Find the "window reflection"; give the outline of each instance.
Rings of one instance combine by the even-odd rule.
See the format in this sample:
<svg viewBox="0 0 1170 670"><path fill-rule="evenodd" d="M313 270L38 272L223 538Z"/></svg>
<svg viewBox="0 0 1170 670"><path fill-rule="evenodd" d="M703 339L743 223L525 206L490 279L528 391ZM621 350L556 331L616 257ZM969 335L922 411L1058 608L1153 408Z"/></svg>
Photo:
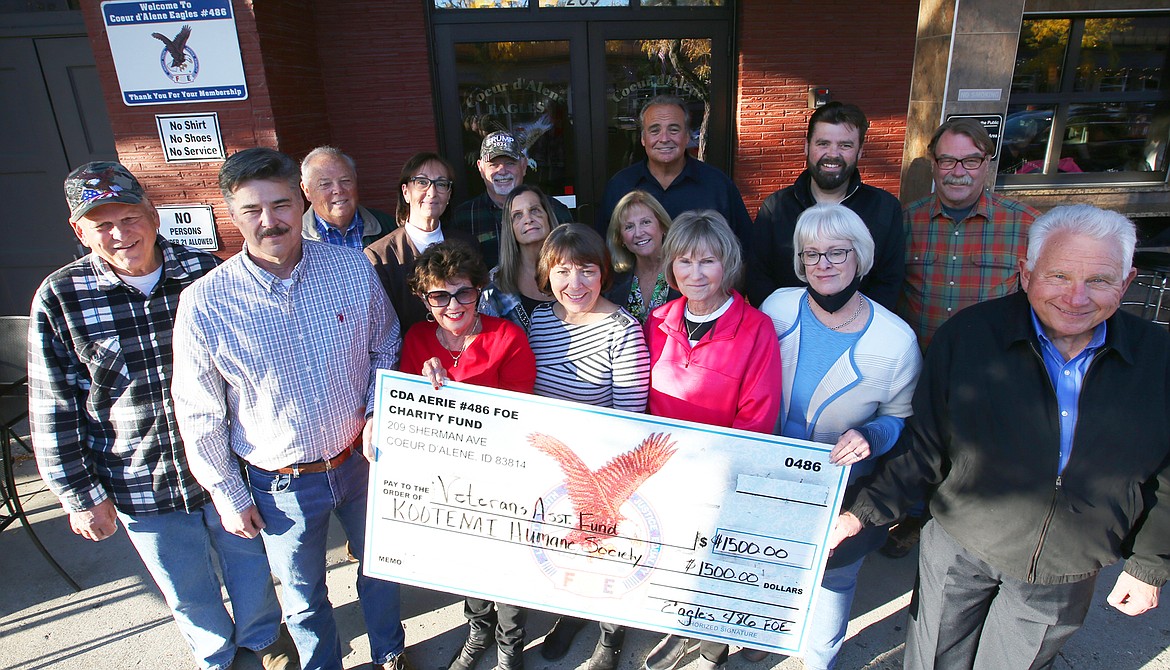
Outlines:
<svg viewBox="0 0 1170 670"><path fill-rule="evenodd" d="M711 87L711 39L660 39L656 40L612 40L606 42L606 106L609 131L608 174L613 173L645 157L639 138L638 115L645 102L657 95L675 95L687 102L691 138L687 152L701 160L706 159Z"/></svg>
<svg viewBox="0 0 1170 670"><path fill-rule="evenodd" d="M998 170L1001 175L1033 175L1029 178L1008 179L1005 183L1045 183L1035 178L1043 175L1055 183L1109 180L1108 174L1117 174L1119 179L1155 180L1166 177L1166 146L1170 133L1170 92L1162 83L1170 52L1170 15L1160 15L1027 19L1023 21Z"/></svg>
<svg viewBox="0 0 1170 670"><path fill-rule="evenodd" d="M508 131L516 136L529 160L529 180L538 184L550 195L560 195L572 192L575 178L574 143L569 106L569 43L565 41L460 43L455 46L456 68L463 129L464 160L471 178L467 185L474 195L484 190L481 180L474 178L482 138L491 132Z"/></svg>
<svg viewBox="0 0 1170 670"><path fill-rule="evenodd" d="M1012 84L1012 93L1028 92L1037 93L1059 90L1062 73L1062 66L1066 56L1071 22L1067 19L1034 19L1024 21L1021 32L1020 43L1017 51L1016 66Z"/></svg>

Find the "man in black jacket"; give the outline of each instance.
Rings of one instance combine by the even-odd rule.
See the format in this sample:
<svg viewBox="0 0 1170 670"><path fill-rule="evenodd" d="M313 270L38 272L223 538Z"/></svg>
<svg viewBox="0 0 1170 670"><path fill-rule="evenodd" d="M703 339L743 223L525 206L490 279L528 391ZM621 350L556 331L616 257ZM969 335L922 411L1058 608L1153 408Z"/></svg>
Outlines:
<svg viewBox="0 0 1170 670"><path fill-rule="evenodd" d="M1125 557L1125 567L1107 601L1118 610L1134 616L1157 606L1159 592L1170 571L1170 336L1165 329L1117 309L1135 273L1130 264L1136 239L1133 223L1117 213L1080 205L1053 209L1030 227L1027 258L1019 263L1024 291L972 306L944 323L930 346L913 402L914 411L897 445L834 528L830 546L863 527L893 521L934 486L930 507L935 518L923 528L918 579L906 649L905 668L989 668L1048 667L1064 643L1084 622L1099 569Z"/></svg>
<svg viewBox="0 0 1170 670"><path fill-rule="evenodd" d="M831 102L817 109L810 117L805 143L807 167L792 186L777 191L765 200L756 218L748 261L748 299L757 307L777 288L804 285L795 275L793 239L796 221L802 212L818 203L840 203L857 213L870 231L875 243L874 267L861 283L860 292L891 310L895 308L902 287L905 266L902 209L896 198L886 191L862 183L856 167L869 124L863 112L856 105Z"/></svg>

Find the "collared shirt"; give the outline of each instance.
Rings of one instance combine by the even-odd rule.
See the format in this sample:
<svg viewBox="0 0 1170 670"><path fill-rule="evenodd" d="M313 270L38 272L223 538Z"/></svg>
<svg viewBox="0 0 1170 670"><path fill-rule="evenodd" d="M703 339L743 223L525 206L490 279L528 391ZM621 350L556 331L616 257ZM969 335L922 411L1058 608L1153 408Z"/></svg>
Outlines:
<svg viewBox="0 0 1170 670"><path fill-rule="evenodd" d="M1079 399L1085 375L1097 351L1103 346L1106 335L1106 325L1104 321L1095 328L1091 339L1084 349L1067 362L1056 346L1047 336L1042 325L1034 311L1030 311L1033 326L1040 342L1042 359L1055 391L1060 417L1060 457L1058 474L1063 472L1071 454L1078 415Z"/></svg>
<svg viewBox="0 0 1170 670"><path fill-rule="evenodd" d="M342 246L360 251L363 249L364 223L359 211L355 210L354 217L344 233L324 220L313 210L313 218L318 232L322 241L333 245Z"/></svg>
<svg viewBox="0 0 1170 670"><path fill-rule="evenodd" d="M132 516L196 510L209 500L189 469L169 390L172 374L172 329L181 291L219 264L215 256L170 243L160 237L157 242L163 254L162 276L148 296L123 282L106 262L92 253L51 274L38 289L32 308L29 343L29 421L41 475L66 509L76 513L112 498L116 509Z"/></svg>
<svg viewBox="0 0 1170 670"><path fill-rule="evenodd" d="M453 220L450 225L450 231L463 233L476 240L487 268L492 268L499 264L499 234L503 213L502 209L484 192L464 202L456 208ZM558 200L550 197L554 215L560 223L573 222L573 217L568 208Z"/></svg>
<svg viewBox="0 0 1170 670"><path fill-rule="evenodd" d="M364 254L304 239L303 256L287 282L262 269L248 257L246 248L189 290L180 305L175 327L175 348L184 354L176 360L173 392L182 436L189 446L191 467L200 483L210 490L218 508L241 512L253 503L232 453L266 471L337 456L360 435L373 399L375 371L397 367L401 341L398 320Z"/></svg>
<svg viewBox="0 0 1170 670"><path fill-rule="evenodd" d="M931 195L907 206L904 216L906 243L906 269L905 288L897 313L916 331L920 345L925 349L937 328L961 309L976 303L1006 295L1018 289L1018 260L1026 255L1028 228L1039 213L1030 206L1003 196L984 192L975 206L963 221L955 222L944 213L937 195Z"/></svg>
<svg viewBox="0 0 1170 670"><path fill-rule="evenodd" d="M633 190L643 190L656 198L672 219L686 211L701 209L714 209L724 216L732 230L745 245L750 241L752 222L738 188L730 178L720 170L688 155L682 171L668 187L664 188L649 170L648 161L644 159L616 173L607 184L602 205L597 212L596 229L604 235L608 228L612 213L620 199Z"/></svg>

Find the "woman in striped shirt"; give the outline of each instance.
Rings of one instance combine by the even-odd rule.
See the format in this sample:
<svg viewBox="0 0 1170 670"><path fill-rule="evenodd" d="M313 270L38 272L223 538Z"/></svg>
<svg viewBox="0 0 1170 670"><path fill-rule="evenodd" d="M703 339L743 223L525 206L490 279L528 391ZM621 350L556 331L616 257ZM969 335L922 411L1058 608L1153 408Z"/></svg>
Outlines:
<svg viewBox="0 0 1170 670"><path fill-rule="evenodd" d="M538 307L533 313L529 339L536 361L535 394L634 412L644 412L650 383L648 352L639 322L623 309L603 297L612 282L610 256L601 237L588 226L572 222L554 229L543 245L537 268L537 282L541 291L553 295L555 303ZM602 622L600 639L588 663L588 670L615 670L626 631L623 626ZM556 660L564 656L585 621L565 615L557 621L542 643L541 654L547 660Z"/></svg>

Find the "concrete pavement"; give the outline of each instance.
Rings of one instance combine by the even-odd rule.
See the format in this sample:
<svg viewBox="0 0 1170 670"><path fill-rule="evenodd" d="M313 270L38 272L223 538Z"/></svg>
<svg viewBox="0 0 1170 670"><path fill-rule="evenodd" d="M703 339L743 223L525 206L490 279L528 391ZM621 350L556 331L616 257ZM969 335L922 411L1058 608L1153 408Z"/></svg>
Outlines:
<svg viewBox="0 0 1170 670"><path fill-rule="evenodd" d="M30 457L19 455L17 471L22 498L39 537L84 590L75 594L42 559L18 523L0 534L0 666L17 670L62 670L183 669L196 667L166 607L123 532L98 544L74 536L55 498L43 488ZM1057 669L1170 670L1170 604L1133 620L1111 609L1104 600L1118 572L1116 565L1102 575L1086 625L1065 648L1056 665ZM900 668L908 605L915 572L915 555L897 561L873 554L865 564L839 669L891 670ZM465 632L459 596L404 586L403 611L409 654L418 670L441 670L461 643ZM356 565L345 561L343 535L334 528L328 558L329 586L347 655L344 664L349 670L368 667L368 644L354 586ZM597 628L586 627L565 660L550 664L542 659L535 648L555 617L534 611L529 622L528 670L570 670L584 667L596 640ZM630 631L620 670L639 670L646 655L660 637L656 632ZM774 656L754 665L733 654L727 670L794 670L803 667L799 659ZM260 666L253 656L242 652L236 663L238 670L257 670ZM481 662L481 670L492 670L495 656L493 651ZM697 649L687 656L683 670L694 670Z"/></svg>

